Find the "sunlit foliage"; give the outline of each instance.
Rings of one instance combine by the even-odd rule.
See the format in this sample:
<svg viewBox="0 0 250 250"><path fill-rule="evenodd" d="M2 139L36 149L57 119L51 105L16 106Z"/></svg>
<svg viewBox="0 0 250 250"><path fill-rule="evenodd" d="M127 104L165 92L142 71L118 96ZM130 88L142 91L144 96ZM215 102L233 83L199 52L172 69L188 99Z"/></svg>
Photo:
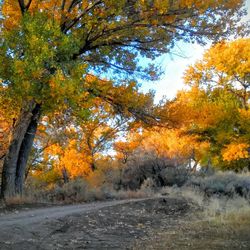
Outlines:
<svg viewBox="0 0 250 250"><path fill-rule="evenodd" d="M197 135L203 141L208 141L211 146L208 155L210 154L210 161L215 165L219 167L226 168L239 169L248 166L250 142L249 132L249 119L250 73L250 39L239 39L231 42L223 42L214 46L205 53L204 58L188 69L185 74L184 78L186 82L190 87L190 90L180 92L174 102L168 104L168 110L165 114L173 124L175 123L187 130L188 133Z"/></svg>
<svg viewBox="0 0 250 250"><path fill-rule="evenodd" d="M162 72L156 63L150 63L159 56L170 51L177 41L205 43L209 40L218 41L229 36L246 34L246 25L239 21L244 15L243 0L198 1L194 0L165 1L95 0L6 0L0 3L0 82L0 102L9 105L10 112L2 125L7 128L8 138L6 154L4 159L1 196L12 196L22 192L23 179L28 159L38 127L40 126L36 147L40 150L39 139L50 131L42 126L49 127L59 114L64 120L68 117L73 120L73 128L77 133L79 128L89 137L87 144L85 138L68 138L62 143L57 142L47 145L47 149L58 144L58 151L53 157L51 152L51 159L60 159L59 168L70 170L72 176L87 175L88 171L85 165L94 160L93 153L101 144L96 148L96 140L112 135L114 127L107 123L101 124L92 119L95 114L95 107L103 106L105 110L101 115L120 116L132 123L142 122L144 126L159 125L161 118L153 103L152 93L143 94L139 90L140 79L158 80ZM228 51L232 48L223 42L211 49L206 67L211 68L211 61L218 61L216 70L225 70L221 66L222 58L233 53L227 52L217 59L218 51ZM237 67L235 71L222 71L226 75L234 74L242 80L249 76L244 74L244 67ZM243 43L249 41L244 39L231 47L239 48L233 55L237 56L245 47ZM246 96L241 97L241 105L236 108L247 110ZM213 102L209 103L207 113L212 113L215 108ZM207 122L216 124L216 119L209 115ZM147 58L149 63L140 64L139 58ZM0 117L6 116L1 105ZM234 91L231 98L239 96L238 91ZM79 166L78 170L72 169L74 165ZM240 61L245 61L248 57L242 57ZM45 118L49 118L44 123L40 122ZM230 80L223 76L223 81ZM240 118L246 115L241 112ZM228 101L231 106L236 106ZM81 162L83 157L85 163Z"/></svg>

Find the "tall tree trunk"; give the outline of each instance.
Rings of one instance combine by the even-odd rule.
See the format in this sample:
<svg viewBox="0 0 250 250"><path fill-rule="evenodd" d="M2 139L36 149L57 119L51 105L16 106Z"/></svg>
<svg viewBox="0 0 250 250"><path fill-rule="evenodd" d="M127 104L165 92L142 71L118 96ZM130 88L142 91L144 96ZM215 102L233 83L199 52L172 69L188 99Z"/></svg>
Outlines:
<svg viewBox="0 0 250 250"><path fill-rule="evenodd" d="M16 174L15 183L15 190L16 194L22 195L23 190L23 186L26 168L29 155L32 148L33 143L37 129L38 123L40 116L41 106L38 104L36 104L35 107L32 112L32 117L29 125L23 140L21 146L19 153L17 164Z"/></svg>
<svg viewBox="0 0 250 250"><path fill-rule="evenodd" d="M69 182L69 178L68 173L65 167L63 167L62 171L62 175L64 183L65 184Z"/></svg>
<svg viewBox="0 0 250 250"><path fill-rule="evenodd" d="M15 196L15 182L16 178L17 164L19 159L19 155L22 144L23 141L33 117L33 112L37 105L34 101L30 101L24 104L22 108L18 119L15 125L14 125L11 139L9 148L4 159L2 177L1 194L1 198L6 198Z"/></svg>

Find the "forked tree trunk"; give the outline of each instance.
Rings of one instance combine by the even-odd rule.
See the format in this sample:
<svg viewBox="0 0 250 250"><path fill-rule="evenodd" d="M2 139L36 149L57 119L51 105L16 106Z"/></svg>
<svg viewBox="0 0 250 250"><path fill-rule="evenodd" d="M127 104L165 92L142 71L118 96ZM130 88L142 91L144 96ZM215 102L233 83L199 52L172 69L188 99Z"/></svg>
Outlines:
<svg viewBox="0 0 250 250"><path fill-rule="evenodd" d="M19 119L17 121L13 129L12 136L9 148L4 160L3 167L2 179L1 192L1 198L6 198L15 196L17 191L15 186L16 184L16 180L20 178L15 178L22 175L21 172L24 171L33 141L32 137L28 134L31 127L32 121L37 120L39 116L41 107L32 100L24 105L20 113ZM23 164L21 168L17 167L19 163ZM19 172L17 175L17 168ZM28 144L31 144L30 148Z"/></svg>
<svg viewBox="0 0 250 250"><path fill-rule="evenodd" d="M32 117L29 125L23 140L21 146L19 153L17 164L16 174L15 183L15 190L16 194L22 195L26 169L28 158L31 151L35 136L37 130L38 122L40 115L41 106L37 103L36 105L32 112Z"/></svg>

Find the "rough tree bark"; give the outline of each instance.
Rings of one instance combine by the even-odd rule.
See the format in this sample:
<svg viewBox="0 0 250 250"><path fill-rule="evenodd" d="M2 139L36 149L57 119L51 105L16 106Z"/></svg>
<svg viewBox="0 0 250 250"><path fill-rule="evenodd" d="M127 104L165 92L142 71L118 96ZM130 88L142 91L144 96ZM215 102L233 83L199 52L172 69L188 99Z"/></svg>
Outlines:
<svg viewBox="0 0 250 250"><path fill-rule="evenodd" d="M33 138L29 135L30 131L36 132L36 127L34 127L34 121L37 121L39 117L38 112L40 115L41 106L36 103L32 100L24 104L20 113L18 120L14 126L11 139L9 148L4 159L3 168L1 190L0 198L6 198L15 196L17 191L16 186L16 181L19 182L20 180L19 176L24 175L20 172L25 171L25 167L29 153L31 149L33 142ZM27 148L27 143L31 145ZM21 164L21 167L18 167L18 164Z"/></svg>
<svg viewBox="0 0 250 250"><path fill-rule="evenodd" d="M23 186L26 168L29 155L32 148L33 143L37 129L38 123L40 116L41 106L38 104L36 104L35 107L32 112L32 117L29 125L21 145L18 158L16 171L15 186L15 193L21 195L22 195L23 190Z"/></svg>

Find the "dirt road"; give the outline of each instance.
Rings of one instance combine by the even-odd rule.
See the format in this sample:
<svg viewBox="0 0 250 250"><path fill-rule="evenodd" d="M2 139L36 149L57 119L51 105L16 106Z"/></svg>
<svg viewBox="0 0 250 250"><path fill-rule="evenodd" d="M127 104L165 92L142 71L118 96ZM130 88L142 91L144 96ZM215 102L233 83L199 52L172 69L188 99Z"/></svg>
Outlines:
<svg viewBox="0 0 250 250"><path fill-rule="evenodd" d="M33 224L51 220L52 219L58 219L70 215L79 214L83 214L90 211L95 211L100 209L118 205L130 203L137 202L149 199L148 197L144 199L137 199L121 200L117 200L101 202L95 202L86 204L68 205L52 207L36 209L35 210L21 211L20 212L17 210L11 213L5 214L0 214L0 230L2 231L5 227L12 226L26 226L30 224Z"/></svg>
<svg viewBox="0 0 250 250"><path fill-rule="evenodd" d="M176 199L168 199L168 201L162 198L137 199L114 201L98 202L80 205L61 206L44 208L9 213L0 215L0 249L27 250L32 249L96 249L131 249L137 240L147 240L152 230L158 228L167 226L163 219L174 214L183 213L188 209L188 205L185 201Z"/></svg>
<svg viewBox="0 0 250 250"><path fill-rule="evenodd" d="M109 250L141 250L168 250L166 249L177 250L183 249L194 250L200 249L207 250L215 250L250 249L250 243L249 234L250 224L240 230L225 230L223 224L221 228L210 226L208 222L200 224L194 216L199 211L199 207L183 197L172 198L168 197L157 197L159 198L114 201L98 202L80 205L60 206L9 212L6 214L0 214L0 250L68 250L74 249Z"/></svg>

